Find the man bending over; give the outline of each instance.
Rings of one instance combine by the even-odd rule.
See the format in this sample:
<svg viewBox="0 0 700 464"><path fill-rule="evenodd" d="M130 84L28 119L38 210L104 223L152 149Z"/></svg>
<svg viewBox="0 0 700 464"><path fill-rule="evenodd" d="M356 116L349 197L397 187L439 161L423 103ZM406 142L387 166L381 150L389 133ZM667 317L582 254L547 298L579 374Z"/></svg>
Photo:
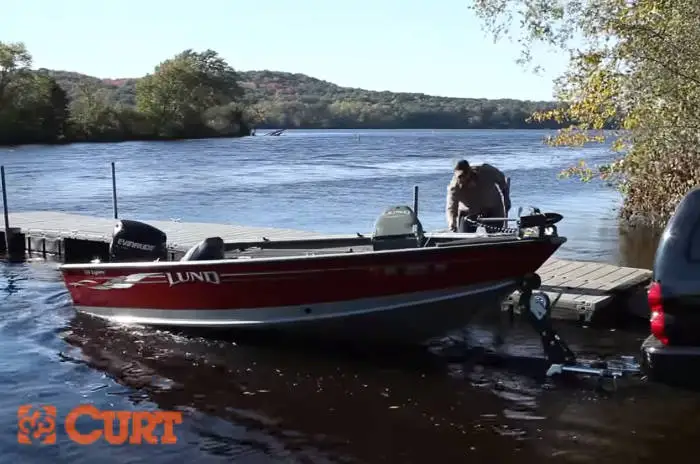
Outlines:
<svg viewBox="0 0 700 464"><path fill-rule="evenodd" d="M498 169L491 165L485 163L478 166L472 166L465 160L461 160L455 165L453 177L447 188L446 211L448 226L451 231L470 232L476 232L477 225L469 222L469 219L474 220L479 217L485 218L492 217L507 217L511 206L509 187L505 175ZM506 227L505 221L502 225L498 223L490 224L495 227Z"/></svg>

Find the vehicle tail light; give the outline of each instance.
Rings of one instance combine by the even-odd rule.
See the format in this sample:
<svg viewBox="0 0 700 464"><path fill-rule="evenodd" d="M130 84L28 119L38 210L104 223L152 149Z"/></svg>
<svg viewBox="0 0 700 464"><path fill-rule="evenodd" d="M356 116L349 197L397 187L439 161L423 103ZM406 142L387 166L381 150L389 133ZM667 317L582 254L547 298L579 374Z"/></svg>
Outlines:
<svg viewBox="0 0 700 464"><path fill-rule="evenodd" d="M650 327L652 335L665 345L667 345L669 341L665 331L665 315L663 306L662 289L659 282L653 282L648 291L647 297L650 310Z"/></svg>

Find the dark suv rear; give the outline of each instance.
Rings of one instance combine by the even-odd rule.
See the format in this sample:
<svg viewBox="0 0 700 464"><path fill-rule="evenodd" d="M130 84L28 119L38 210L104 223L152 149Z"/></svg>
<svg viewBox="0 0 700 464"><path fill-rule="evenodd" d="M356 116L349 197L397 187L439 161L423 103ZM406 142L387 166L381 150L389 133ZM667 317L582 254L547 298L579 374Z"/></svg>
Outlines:
<svg viewBox="0 0 700 464"><path fill-rule="evenodd" d="M642 364L651 379L671 383L698 384L697 373L700 366L700 188L695 188L683 198L666 227L657 247L653 269L652 282L648 291L651 335L642 343Z"/></svg>

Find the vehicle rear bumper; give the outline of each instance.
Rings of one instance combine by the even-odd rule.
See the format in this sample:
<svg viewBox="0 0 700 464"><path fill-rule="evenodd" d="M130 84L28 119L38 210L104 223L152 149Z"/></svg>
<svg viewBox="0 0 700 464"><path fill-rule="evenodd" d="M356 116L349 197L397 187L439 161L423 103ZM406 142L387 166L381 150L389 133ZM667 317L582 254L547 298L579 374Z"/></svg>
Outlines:
<svg viewBox="0 0 700 464"><path fill-rule="evenodd" d="M644 372L652 381L678 386L689 387L700 387L700 346L665 346L651 334L641 345L641 365Z"/></svg>

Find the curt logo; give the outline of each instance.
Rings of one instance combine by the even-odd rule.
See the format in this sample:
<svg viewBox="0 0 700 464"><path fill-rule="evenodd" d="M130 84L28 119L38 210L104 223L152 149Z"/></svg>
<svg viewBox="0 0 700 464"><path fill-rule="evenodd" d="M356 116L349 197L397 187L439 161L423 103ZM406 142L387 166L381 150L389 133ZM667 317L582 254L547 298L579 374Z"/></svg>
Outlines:
<svg viewBox="0 0 700 464"><path fill-rule="evenodd" d="M35 408L31 405L23 405L18 408L18 430L17 441L21 444L31 444L35 443L48 444L56 444L56 433L55 429L56 417L56 408L53 406L40 406Z"/></svg>
<svg viewBox="0 0 700 464"><path fill-rule="evenodd" d="M65 433L73 442L83 445L89 445L101 439L113 445L129 443L130 444L177 444L177 438L174 433L174 424L182 424L182 411L102 411L92 405L79 405L71 410L65 417ZM57 440L56 425L56 408L52 406L43 406L23 405L18 408L18 431L17 440L19 444L55 444ZM85 423L91 423L91 427L78 427L79 418ZM160 438L154 434L157 428L161 430Z"/></svg>

